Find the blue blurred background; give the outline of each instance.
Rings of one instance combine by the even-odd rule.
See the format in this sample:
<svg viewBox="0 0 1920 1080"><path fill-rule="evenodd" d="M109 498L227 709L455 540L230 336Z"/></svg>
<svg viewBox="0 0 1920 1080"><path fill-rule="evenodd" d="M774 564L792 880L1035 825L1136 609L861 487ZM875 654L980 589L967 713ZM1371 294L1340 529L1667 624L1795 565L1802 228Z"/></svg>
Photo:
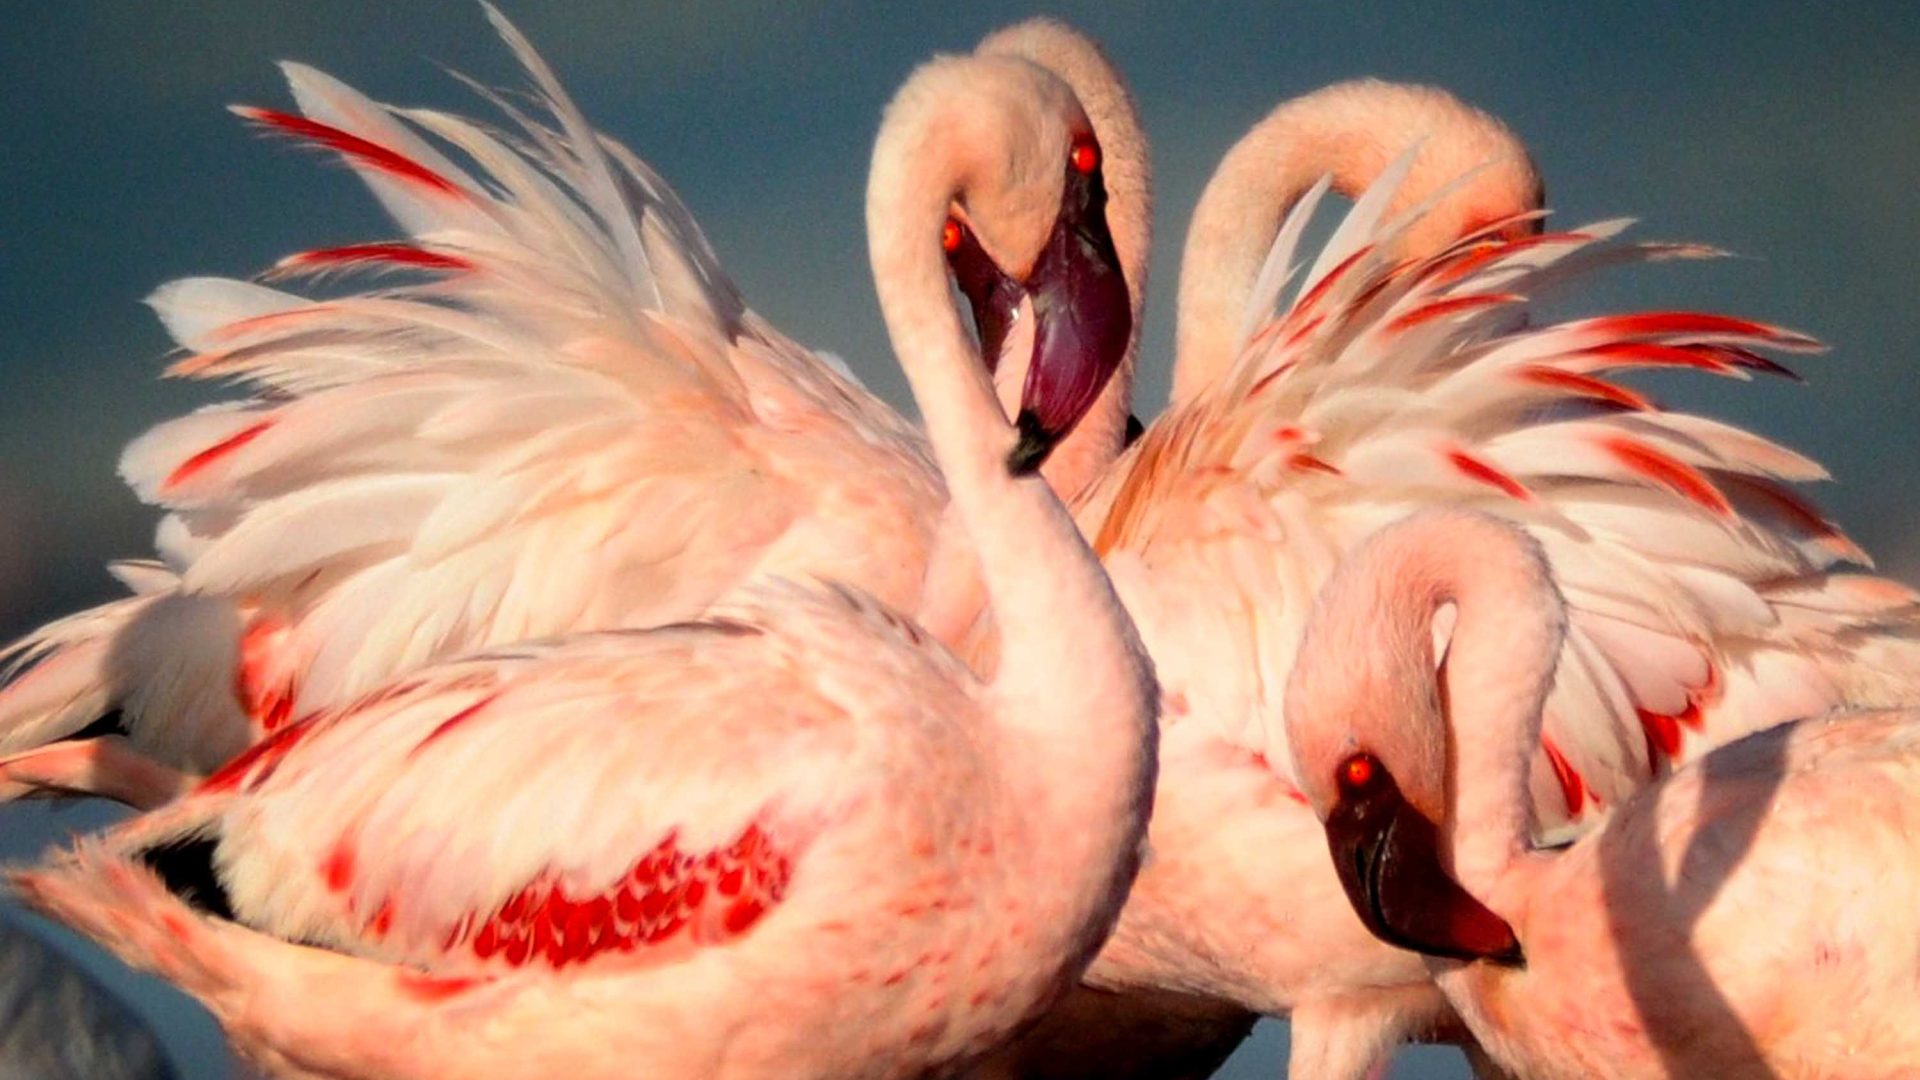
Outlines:
<svg viewBox="0 0 1920 1080"><path fill-rule="evenodd" d="M1589 291L1593 308L1695 306L1763 317L1820 335L1835 349L1798 365L1810 383L1660 382L1663 398L1759 429L1825 461L1838 480L1817 494L1891 574L1920 580L1920 510L1904 497L1920 389L1911 371L1920 337L1914 254L1920 247L1920 8L1909 2L1846 5L1736 4L1224 3L1176 16L1154 3L1105 1L1046 8L1098 36L1132 80L1153 142L1160 200L1140 411L1149 417L1165 397L1177 255L1192 203L1222 150L1278 100L1357 74L1438 83L1506 119L1532 146L1563 224L1627 214L1643 219L1638 235L1709 242L1749 257L1607 278ZM146 554L153 520L113 476L119 447L149 424L208 400L205 388L156 382L167 341L138 300L163 280L185 274L251 275L291 250L390 236L359 186L341 170L251 136L221 107L232 101L285 106L273 59L302 58L387 101L473 110L441 65L501 84L518 74L471 4L431 4L83 1L11 6L0 48L0 635L111 596L104 560ZM871 300L861 227L865 164L880 108L914 63L935 51L965 51L986 31L1035 12L1017 3L798 6L729 0L677 6L577 0L507 9L555 66L595 123L634 148L679 187L753 304L798 339L842 354L891 401L906 403ZM212 1025L188 1003L61 938L160 1027L184 1077L233 1076ZM111 815L99 809L10 808L0 815L0 857L18 857ZM1283 1029L1269 1024L1223 1076L1278 1076ZM1457 1055L1435 1049L1409 1057L1395 1077L1463 1077ZM6 909L0 916L51 934L46 925Z"/></svg>

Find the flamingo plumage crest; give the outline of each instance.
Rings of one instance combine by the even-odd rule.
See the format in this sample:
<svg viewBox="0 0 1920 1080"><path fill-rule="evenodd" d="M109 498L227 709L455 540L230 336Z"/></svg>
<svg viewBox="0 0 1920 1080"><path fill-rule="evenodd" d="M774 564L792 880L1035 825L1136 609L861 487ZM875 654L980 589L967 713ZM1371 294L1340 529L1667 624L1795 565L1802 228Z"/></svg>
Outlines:
<svg viewBox="0 0 1920 1080"><path fill-rule="evenodd" d="M128 446L120 468L139 495L168 511L157 536L162 562L128 566L143 594L50 626L13 648L26 673L0 693L0 749L19 750L75 730L116 705L139 747L176 763L207 770L296 712L346 700L428 660L512 640L574 631L660 624L697 616L748 582L779 575L845 580L902 610L914 611L945 493L921 435L831 359L797 346L746 307L683 203L637 156L591 130L543 63L496 15L549 116L540 119L489 93L519 129L512 139L450 114L382 106L317 70L284 65L301 114L237 109L264 128L335 152L364 180L406 236L283 258L269 279L404 270L427 280L314 299L270 284L198 277L163 286L150 300L185 355L170 368L175 376L236 382L255 395L162 424ZM235 667L241 668L246 712L233 699Z"/></svg>
<svg viewBox="0 0 1920 1080"><path fill-rule="evenodd" d="M1616 242L1623 220L1510 240L1512 221L1496 221L1426 258L1394 257L1394 242L1446 191L1396 216L1384 212L1408 166L1407 156L1366 192L1303 274L1298 244L1324 184L1289 213L1247 308L1247 343L1223 381L1160 419L1080 503L1076 515L1104 555L1152 647L1165 684L1191 707L1169 712L1170 731L1188 715L1285 772L1291 767L1277 704L1312 597L1344 551L1376 528L1425 504L1475 505L1525 525L1552 556L1573 616L1534 779L1542 824L1550 829L1590 819L1673 765L1749 729L1842 704L1885 704L1912 692L1886 658L1913 654L1916 597L1901 585L1840 568L1867 556L1787 485L1826 477L1817 464L1760 436L1702 417L1671 411L1606 375L1646 367L1689 368L1738 379L1787 372L1764 352L1810 353L1822 347L1807 335L1752 320L1670 311L1541 322L1536 307L1591 271L1614 264L1715 256L1704 246Z"/></svg>

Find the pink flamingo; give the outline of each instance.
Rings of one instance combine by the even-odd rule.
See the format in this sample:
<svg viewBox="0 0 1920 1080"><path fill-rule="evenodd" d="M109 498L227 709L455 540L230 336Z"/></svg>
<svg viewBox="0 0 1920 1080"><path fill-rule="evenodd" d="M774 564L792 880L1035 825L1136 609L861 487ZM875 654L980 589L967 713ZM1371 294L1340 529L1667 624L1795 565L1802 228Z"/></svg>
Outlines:
<svg viewBox="0 0 1920 1080"><path fill-rule="evenodd" d="M1241 322L1284 217L1323 175L1343 194L1359 197L1408 146L1422 146L1391 202L1390 213L1424 210L1395 244L1406 257L1433 255L1486 223L1499 223L1501 235L1520 236L1537 230L1541 183L1523 144L1497 120L1436 89L1366 80L1336 85L1282 104L1227 153L1196 208L1183 259L1174 406L1217 379L1233 357L1230 333L1200 333L1195 329ZM1102 958L1087 985L984 1067L983 1077L1195 1078L1212 1074L1248 1032L1258 1012L1284 1010L1285 990L1220 993L1198 991L1213 975L1203 969L1194 983L1181 954L1114 978L1121 961L1118 953ZM1111 69L1083 59L1098 50L1080 36L1030 33L1022 54L1070 78L1082 100L1124 93ZM1312 1075L1319 1027L1309 1009L1295 1014L1295 1039L1304 1075ZM1380 952L1377 944L1357 929L1342 940L1363 952ZM1183 865L1178 873L1218 878L1224 864ZM1337 931L1348 931L1343 904L1328 896ZM991 665L991 651L979 639L973 642L976 665ZM1445 1006L1428 988L1422 1008L1440 1014ZM1110 468L1095 478L1111 485L1119 474ZM1081 512L1082 528L1097 527L1098 519ZM1194 678L1228 677L1205 669Z"/></svg>
<svg viewBox="0 0 1920 1080"><path fill-rule="evenodd" d="M977 55L1018 57L1047 69L1068 84L1087 112L1104 154L1108 220L1130 296L1134 334L1128 356L1071 434L1062 441L1043 470L1058 493L1069 498L1097 478L1120 452L1126 439L1148 273L1152 233L1152 181L1150 157L1136 106L1122 75L1094 41L1063 23L1042 16L992 32L975 49ZM1014 416L1025 387L1030 350L1012 349L995 372L1003 406ZM969 296L978 322L984 321L986 298Z"/></svg>
<svg viewBox="0 0 1920 1080"><path fill-rule="evenodd" d="M170 1066L158 1035L130 1008L72 960L10 919L0 922L0 1018L0 1075L47 1080L179 1080L179 1074Z"/></svg>
<svg viewBox="0 0 1920 1080"><path fill-rule="evenodd" d="M1366 195L1303 274L1293 252L1313 199L1288 213L1227 344L1237 358L1158 420L1076 506L1150 650L1163 691L1163 736L1150 859L1087 983L1107 996L1051 1035L1068 1058L1133 1012L1164 1015L1168 1037L1159 1075L1204 1075L1253 1013L1292 1017L1295 1077L1362 1077L1381 1067L1402 1040L1464 1034L1421 959L1377 940L1355 917L1294 779L1279 703L1311 599L1344 553L1382 525L1423 506L1475 506L1522 524L1553 554L1572 620L1528 780L1538 822L1556 838L1578 834L1675 765L1757 727L1843 705L1886 705L1916 699L1914 595L1902 586L1839 569L1866 556L1783 483L1824 477L1814 462L1739 429L1672 411L1604 376L1613 371L1668 366L1742 378L1785 370L1762 352L1814 350L1811 339L1761 322L1690 312L1652 312L1542 323L1528 299L1611 263L1712 254L1691 246L1610 244L1622 222L1529 236L1528 213L1495 218L1435 252L1406 251L1409 234L1438 211L1427 201L1390 213L1404 161ZM1292 278L1300 290L1275 316L1275 299ZM1506 184L1518 199L1534 185Z"/></svg>
<svg viewBox="0 0 1920 1080"><path fill-rule="evenodd" d="M285 65L303 115L237 109L265 127L338 152L370 187L409 239L306 251L280 260L279 276L361 269L424 271L430 283L314 301L251 282L194 278L164 286L151 301L187 355L172 373L250 383L257 396L162 424L127 448L121 467L139 494L169 510L158 535L162 561L115 568L136 595L49 625L12 647L22 673L0 695L0 794L76 790L155 806L240 750L310 710L343 704L422 664L525 638L695 619L758 581L815 577L849 583L947 637L942 612L978 606L977 573L921 434L828 358L797 346L745 306L681 201L641 160L592 131L532 47L500 24L554 116L554 128L499 101L538 153L524 154L471 123L439 113L388 109L309 67ZM997 302L1018 325L1017 359L1000 367L1009 415L1044 416L1051 440L1093 411L1042 468L1061 492L1077 491L1121 448L1133 353L1104 394L1089 365L1029 373L1033 303L956 219L950 253L982 315ZM983 54L1053 53L1069 82L1089 85L1100 153L1113 162L1113 239L1123 274L1088 280L1081 301L1113 315L1088 331L1125 337L1144 297L1150 185L1137 119L1116 74L1060 25L1034 21L993 36ZM485 185L414 132L422 128L485 169Z"/></svg>
<svg viewBox="0 0 1920 1080"><path fill-rule="evenodd" d="M1149 663L1097 562L1033 466L1033 430L1010 427L950 299L941 236L960 223L1013 279L1050 297L1036 308L1037 366L1120 363L1128 335L1101 329L1111 310L1074 291L1118 273L1097 198L1100 160L1089 124L1064 84L1022 60L938 59L917 71L890 106L875 148L867 205L872 261L883 314L1013 655L985 685L911 623L851 587L767 587L710 620L651 630L579 635L425 668L350 705L292 721L177 801L12 882L31 902L201 998L252 1059L281 1075L341 1077L908 1077L949 1072L1004 1038L1077 978L1112 922L1136 867L1151 795L1156 696Z"/></svg>
<svg viewBox="0 0 1920 1080"><path fill-rule="evenodd" d="M1606 822L1560 852L1533 846L1531 763L1571 622L1545 551L1526 531L1480 513L1429 512L1382 530L1347 558L1316 602L1286 694L1286 722L1302 787L1320 818L1343 886L1360 919L1386 940L1433 955L1439 985L1498 1065L1528 1078L1663 1077L1883 1078L1920 1072L1920 1031L1911 1022L1910 991L1920 967L1908 902L1920 880L1920 727L1911 711L1837 715L1785 724L1714 750L1628 798Z"/></svg>
<svg viewBox="0 0 1920 1080"><path fill-rule="evenodd" d="M1281 104L1227 152L1203 191L1188 231L1182 260L1172 404L1184 404L1225 374L1240 355L1247 336L1273 312L1248 305L1288 212L1325 175L1334 191L1351 199L1360 197L1408 147L1421 146L1408 175L1385 209L1389 216L1404 213L1430 199L1434 202L1396 241L1402 257L1428 256L1493 222L1512 239L1537 230L1545 186L1523 143L1498 119L1437 88L1364 79L1336 84Z"/></svg>
<svg viewBox="0 0 1920 1080"><path fill-rule="evenodd" d="M1817 466L1731 429L1658 411L1643 397L1593 375L1604 366L1674 365L1734 375L1766 366L1743 342L1805 348L1805 340L1752 323L1695 316L1593 321L1576 334L1512 336L1495 303L1472 292L1555 282L1585 263L1698 251L1598 247L1602 235L1525 239L1538 184L1509 136L1497 163L1428 206L1421 183L1441 184L1479 159L1456 153L1445 170L1426 167L1451 136L1497 123L1466 110L1421 121L1432 133L1399 197L1413 215L1404 228L1381 218L1378 199L1307 276L1309 285L1279 319L1271 317L1301 212L1226 238L1260 248L1281 233L1268 261L1238 259L1237 276L1199 294L1255 297L1217 347L1182 349L1182 385L1219 388L1186 401L1086 501L1079 519L1101 542L1170 683L1169 708L1180 712L1163 769L1154 861L1085 994L1034 1033L1031 1058L1112 1076L1125 1061L1158 1075L1203 1071L1232 1045L1254 1012L1292 1013L1298 1075L1360 1075L1404 1037L1455 1022L1415 957L1383 947L1353 918L1320 852L1317 823L1294 802L1272 691L1284 677L1307 599L1341 551L1395 512L1434 502L1474 502L1517 516L1579 550L1587 591L1577 597L1569 685L1535 767L1536 796L1549 819L1593 819L1601 803L1718 740L1741 695L1795 703L1898 700L1900 679L1875 675L1890 644L1877 627L1906 617L1906 592L1874 579L1825 573L1837 558L1859 556L1844 537L1774 481L1818 475ZM1339 161L1301 170L1236 152L1251 174L1211 186L1208 205L1290 207L1309 178ZM15 718L81 699L86 652L8 691ZM1367 90L1344 88L1323 109L1366 131L1409 133ZM1625 437L1596 451L1596 429L1542 424L1550 410L1618 410ZM1351 141L1281 136L1318 114L1297 108L1264 135L1268 148L1353 148ZM35 783L99 784L78 751ZM1474 351L1500 342L1542 352L1538 363L1489 363ZM1488 235L1454 247L1444 238L1490 220ZM1387 298L1426 319L1393 326ZM225 693L227 668L214 665L203 685ZM1164 1053L1142 1048L1147 1032L1164 1032ZM1412 242L1425 225L1431 226L1435 249ZM1187 279L1203 266L1190 243ZM1391 161L1399 142L1370 155Z"/></svg>

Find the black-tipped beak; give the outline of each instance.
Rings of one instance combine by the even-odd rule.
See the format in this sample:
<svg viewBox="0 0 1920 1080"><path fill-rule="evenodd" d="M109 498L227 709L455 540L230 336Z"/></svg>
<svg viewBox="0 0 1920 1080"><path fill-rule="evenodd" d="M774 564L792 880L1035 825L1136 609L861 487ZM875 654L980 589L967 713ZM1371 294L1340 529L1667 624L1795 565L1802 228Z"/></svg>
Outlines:
<svg viewBox="0 0 1920 1080"><path fill-rule="evenodd" d="M1023 410L1016 421L1017 443L1008 458L1008 471L1015 476L1031 475L1037 471L1051 452L1059 437L1044 429L1032 413Z"/></svg>
<svg viewBox="0 0 1920 1080"><path fill-rule="evenodd" d="M1105 220L1103 196L1096 190L1079 192L1063 206L1060 218L1026 282L1035 317L1034 348L1016 421L1021 438L1008 467L1018 473L1036 470L1050 451L1086 414L1124 358L1132 330L1130 297Z"/></svg>
<svg viewBox="0 0 1920 1080"><path fill-rule="evenodd" d="M1344 794L1327 817L1325 827L1336 870L1354 908L1367 929L1386 943L1429 955L1467 961L1484 960L1515 966L1524 965L1524 955L1511 927L1447 876L1438 858L1438 831L1434 823L1405 801L1391 777L1382 771L1366 792Z"/></svg>

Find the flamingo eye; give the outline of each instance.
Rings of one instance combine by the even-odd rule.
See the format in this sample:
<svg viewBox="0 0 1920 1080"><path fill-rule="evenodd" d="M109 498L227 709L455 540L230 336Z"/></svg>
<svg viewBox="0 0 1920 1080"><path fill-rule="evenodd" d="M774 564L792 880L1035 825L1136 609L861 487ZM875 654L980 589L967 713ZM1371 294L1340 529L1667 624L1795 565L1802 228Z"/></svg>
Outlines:
<svg viewBox="0 0 1920 1080"><path fill-rule="evenodd" d="M1339 767L1337 775L1338 782L1343 791L1352 794L1363 792L1373 785L1379 774L1379 766L1377 760L1370 753L1360 752L1347 757Z"/></svg>
<svg viewBox="0 0 1920 1080"><path fill-rule="evenodd" d="M941 244L944 251L951 253L957 250L960 246L964 237L964 228L956 219L949 217L944 224L941 239Z"/></svg>
<svg viewBox="0 0 1920 1080"><path fill-rule="evenodd" d="M1083 136L1076 139L1071 150L1069 159L1071 167L1077 172L1083 175L1091 175L1100 165L1100 150L1091 137Z"/></svg>

